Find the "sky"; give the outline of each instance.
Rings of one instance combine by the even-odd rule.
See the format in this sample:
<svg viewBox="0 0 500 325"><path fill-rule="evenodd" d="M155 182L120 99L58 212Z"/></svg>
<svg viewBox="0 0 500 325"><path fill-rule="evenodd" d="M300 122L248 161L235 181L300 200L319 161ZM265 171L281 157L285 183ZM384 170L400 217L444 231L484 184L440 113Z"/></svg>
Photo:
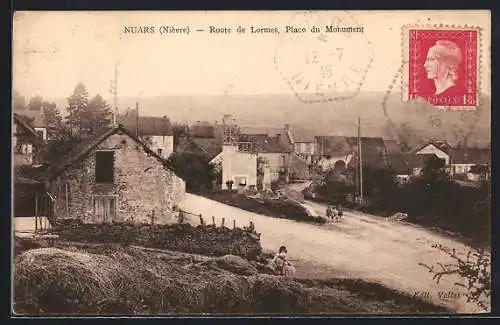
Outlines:
<svg viewBox="0 0 500 325"><path fill-rule="evenodd" d="M481 78L482 92L490 95L490 15L488 11L467 11L334 12L303 14L284 12L28 12L17 12L14 18L13 37L13 86L22 96L29 97L37 94L47 98L69 97L78 82L84 82L91 96L98 93L105 97L110 97L110 83L117 63L119 72L118 83L118 96L147 97L177 95L244 95L289 94L294 90L285 81L299 75L312 84L307 91L314 91L313 85L324 91L325 84L318 86L321 70L306 62L316 59L311 56L316 51L322 64L333 68L332 74L339 91L386 91L401 64L402 26L409 24L434 24L479 26L483 28ZM285 34L285 26L324 26L331 23L340 26L362 26L365 33L329 33L326 41L320 41L314 33ZM278 27L280 34L237 34L236 29L239 25L243 27ZM161 35L158 31L159 26L190 27L189 35ZM124 26L154 26L157 31L152 34L124 34ZM210 34L206 31L211 27L232 27L232 34ZM346 75L349 83L341 86ZM195 32L202 28L205 32Z"/></svg>

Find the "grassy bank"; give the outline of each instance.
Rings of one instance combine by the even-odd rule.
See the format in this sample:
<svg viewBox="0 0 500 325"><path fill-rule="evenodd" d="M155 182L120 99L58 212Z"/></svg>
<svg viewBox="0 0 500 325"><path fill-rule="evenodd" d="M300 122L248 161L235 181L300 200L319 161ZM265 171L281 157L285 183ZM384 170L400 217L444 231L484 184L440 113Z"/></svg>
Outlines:
<svg viewBox="0 0 500 325"><path fill-rule="evenodd" d="M203 313L221 314L385 314L422 312L427 313L445 313L450 311L410 297L378 285L359 280L331 279L298 279L294 281L262 273L258 265L234 256L212 258L198 255L109 244L84 244L59 241L50 242L34 242L16 240L14 279L15 312L19 314L39 315L62 314L116 314L147 315Z"/></svg>
<svg viewBox="0 0 500 325"><path fill-rule="evenodd" d="M279 199L259 198L250 197L243 194L227 191L222 191L218 192L207 192L199 193L197 194L212 200L258 214L272 217L302 221L323 223L327 222L325 218L320 218L309 215L297 202L283 198Z"/></svg>

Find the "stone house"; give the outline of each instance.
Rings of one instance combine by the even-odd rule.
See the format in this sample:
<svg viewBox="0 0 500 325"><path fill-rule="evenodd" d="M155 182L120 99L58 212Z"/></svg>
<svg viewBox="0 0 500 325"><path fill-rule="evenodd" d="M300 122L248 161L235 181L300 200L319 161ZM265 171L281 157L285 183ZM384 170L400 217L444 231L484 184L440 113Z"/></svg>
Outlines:
<svg viewBox="0 0 500 325"><path fill-rule="evenodd" d="M173 209L183 199L185 192L185 182L168 168L164 159L123 126L119 125L114 127L104 127L74 147L71 151L49 166L43 175L47 192L54 200L54 217L59 218L79 218L86 222L98 223L115 221L132 220L144 222L167 223L175 221Z"/></svg>
<svg viewBox="0 0 500 325"><path fill-rule="evenodd" d="M309 164L313 163L313 158L316 150L316 146L315 137L312 132L309 132L305 130L299 129L295 129L292 131L289 127L289 129L294 147L294 153L298 156L302 158Z"/></svg>
<svg viewBox="0 0 500 325"><path fill-rule="evenodd" d="M24 116L14 113L13 120L13 131L12 144L14 160L14 166L27 165L31 165L37 162L38 159L37 154L44 144L43 133L36 130L34 126L31 124L29 119Z"/></svg>
<svg viewBox="0 0 500 325"><path fill-rule="evenodd" d="M141 141L148 145L151 150L164 159L166 159L174 152L174 141L172 125L169 119L165 116L161 117L145 116L137 116L137 111L135 110L128 109L125 114L118 117L118 123L121 123L129 132L138 136Z"/></svg>

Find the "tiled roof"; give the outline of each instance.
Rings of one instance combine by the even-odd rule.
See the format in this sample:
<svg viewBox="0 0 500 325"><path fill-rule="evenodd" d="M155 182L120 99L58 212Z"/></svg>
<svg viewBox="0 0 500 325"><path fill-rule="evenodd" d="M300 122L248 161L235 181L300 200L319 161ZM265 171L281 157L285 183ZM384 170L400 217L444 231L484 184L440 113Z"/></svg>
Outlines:
<svg viewBox="0 0 500 325"><path fill-rule="evenodd" d="M210 124L211 123L204 121L200 121L202 122L198 122L190 127L191 135L196 138L211 138L215 137L215 126Z"/></svg>
<svg viewBox="0 0 500 325"><path fill-rule="evenodd" d="M241 134L254 135L262 135L275 136L278 134L283 134L285 130L283 128L272 126L268 127L264 126L240 126L240 132Z"/></svg>
<svg viewBox="0 0 500 325"><path fill-rule="evenodd" d="M440 150L446 153L447 154L449 154L449 150L452 148L446 140L436 140L431 142L430 142L420 146L411 151L413 152L417 152L430 145L433 145Z"/></svg>
<svg viewBox="0 0 500 325"><path fill-rule="evenodd" d="M30 118L29 118L25 116L14 113L14 122L18 125L22 127L24 131L29 133L32 137L39 138L38 134L31 123Z"/></svg>
<svg viewBox="0 0 500 325"><path fill-rule="evenodd" d="M405 156L406 155L400 154L390 154L385 156L385 165L395 171L398 175L407 175L411 173L411 169Z"/></svg>
<svg viewBox="0 0 500 325"><path fill-rule="evenodd" d="M122 124L129 132L136 133L136 129L138 124L139 136L172 136L173 132L170 120L166 117L139 116L139 120L137 124L137 116L135 111L129 110L127 113L118 117L118 123Z"/></svg>
<svg viewBox="0 0 500 325"><path fill-rule="evenodd" d="M212 159L219 154L222 150L222 143L220 139L214 138L193 138L192 141L201 149L204 154L206 154L207 158Z"/></svg>
<svg viewBox="0 0 500 325"><path fill-rule="evenodd" d="M20 116L23 116L31 120L33 120L29 123L34 127L39 128L46 127L43 112L38 110L31 110L27 108L26 109L20 110L16 110L15 113L16 114Z"/></svg>
<svg viewBox="0 0 500 325"><path fill-rule="evenodd" d="M311 175L309 171L309 166L307 162L305 160L298 156L294 154L291 155L290 167L290 171L296 178L304 180L307 179L311 179Z"/></svg>
<svg viewBox="0 0 500 325"><path fill-rule="evenodd" d="M478 164L485 165L491 163L491 149L487 148L476 148L454 147L456 148L451 148L449 152L452 164Z"/></svg>
<svg viewBox="0 0 500 325"><path fill-rule="evenodd" d="M379 137L361 137L361 149L362 155L379 154L385 151L385 144L383 139ZM358 137L345 137L346 141L350 146L352 151L357 151L358 143Z"/></svg>
<svg viewBox="0 0 500 325"><path fill-rule="evenodd" d="M401 149L396 140L388 139L383 139L384 143L387 154L402 154Z"/></svg>
<svg viewBox="0 0 500 325"><path fill-rule="evenodd" d="M240 137L240 141L245 142L251 142L254 144L254 148L257 152L266 153L288 153L292 151L292 148L277 137L272 137L267 135L259 134L254 135L242 134Z"/></svg>
<svg viewBox="0 0 500 325"><path fill-rule="evenodd" d="M338 156L344 156L349 153L353 151L351 147L344 136L315 136L315 140L318 147L318 152L323 155Z"/></svg>
<svg viewBox="0 0 500 325"><path fill-rule="evenodd" d="M48 166L44 175L43 178L47 180L55 178L74 163L83 159L97 146L103 141L113 134L118 133L126 134L136 142L141 145L146 152L159 160L163 164L165 165L165 161L132 133L121 125L114 127L107 126L100 129L89 137L83 140L75 146L67 153L59 159Z"/></svg>
<svg viewBox="0 0 500 325"><path fill-rule="evenodd" d="M309 131L301 129L291 129L291 134L293 138L294 142L314 142L315 138L314 132Z"/></svg>

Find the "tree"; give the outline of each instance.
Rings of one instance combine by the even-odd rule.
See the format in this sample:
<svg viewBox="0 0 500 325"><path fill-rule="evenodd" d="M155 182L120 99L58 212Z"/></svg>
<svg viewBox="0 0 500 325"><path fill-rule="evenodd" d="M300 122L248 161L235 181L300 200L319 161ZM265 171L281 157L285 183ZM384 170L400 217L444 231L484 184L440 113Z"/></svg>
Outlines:
<svg viewBox="0 0 500 325"><path fill-rule="evenodd" d="M41 96L37 95L35 95L35 96L31 98L27 106L27 108L31 111L37 111L41 112L42 110L43 103L43 99Z"/></svg>
<svg viewBox="0 0 500 325"><path fill-rule="evenodd" d="M22 96L16 91L14 91L12 101L13 103L13 107L14 111L24 110L26 107L25 98Z"/></svg>
<svg viewBox="0 0 500 325"><path fill-rule="evenodd" d="M93 97L83 111L81 119L82 128L87 134L91 134L100 128L111 124L113 114L111 108L98 93L95 97Z"/></svg>
<svg viewBox="0 0 500 325"><path fill-rule="evenodd" d="M184 136L188 135L189 133L189 129L187 125L186 124L174 123L172 127L173 131L174 143L174 148L177 148L180 139Z"/></svg>
<svg viewBox="0 0 500 325"><path fill-rule="evenodd" d="M398 143L402 151L403 152L407 152L416 146L422 143L422 137L416 129L407 121L404 121L397 126L390 124L386 124L386 132L390 137L395 139Z"/></svg>
<svg viewBox="0 0 500 325"><path fill-rule="evenodd" d="M50 139L54 139L63 136L67 132L64 126L63 120L61 114L57 108L55 103L48 102L43 100L42 105L42 110L44 114L44 123L47 128L47 134Z"/></svg>
<svg viewBox="0 0 500 325"><path fill-rule="evenodd" d="M445 170L445 163L444 159L439 158L435 156L430 156L426 161L421 173L421 177L428 183L433 183L437 181L449 181L449 176Z"/></svg>
<svg viewBox="0 0 500 325"><path fill-rule="evenodd" d="M216 173L213 167L202 154L188 152L175 152L168 158L167 163L186 183L186 189L192 191L198 191L206 189L212 189L214 180L216 179Z"/></svg>
<svg viewBox="0 0 500 325"><path fill-rule="evenodd" d="M475 249L475 251L469 250L465 258L459 256L455 249L450 249L438 244L431 246L437 249L444 253L453 260L453 263L437 263L434 267L420 262L419 265L425 267L429 272L433 274L433 278L438 285L442 277L455 274L459 276L460 281L455 282L455 286L462 287L466 290L465 294L468 302L472 302L487 312L490 308L491 286L491 256L483 249Z"/></svg>
<svg viewBox="0 0 500 325"><path fill-rule="evenodd" d="M73 94L68 98L68 107L66 108L68 112L66 119L66 123L71 133L80 135L82 130L82 119L87 109L88 103L88 93L83 83L78 83L74 90Z"/></svg>

